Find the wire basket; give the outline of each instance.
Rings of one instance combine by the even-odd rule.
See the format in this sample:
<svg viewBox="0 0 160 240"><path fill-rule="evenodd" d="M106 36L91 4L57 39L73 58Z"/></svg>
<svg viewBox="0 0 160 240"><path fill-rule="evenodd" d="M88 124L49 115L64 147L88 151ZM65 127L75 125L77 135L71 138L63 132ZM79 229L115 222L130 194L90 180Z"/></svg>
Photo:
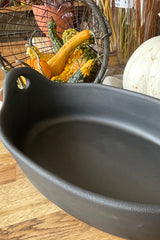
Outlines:
<svg viewBox="0 0 160 240"><path fill-rule="evenodd" d="M8 71L8 68L18 67L23 66L16 60L26 61L27 57L25 45L32 39L32 44L38 47L42 53L50 53L55 52L50 41L47 28L47 22L52 15L57 25L57 34L61 37L65 29L72 28L76 29L77 31L81 31L87 29L91 30L94 33L95 43L88 45L98 54L99 70L95 77L94 82L96 83L101 82L105 74L107 68L109 55L109 37L111 34L111 30L109 22L107 21L98 7L92 0L80 0L75 1L69 0L59 0L47 1L43 0L43 4L25 4L18 6L14 6L19 2L15 1L11 1L1 8L0 9L0 63L3 64L3 70Z"/></svg>

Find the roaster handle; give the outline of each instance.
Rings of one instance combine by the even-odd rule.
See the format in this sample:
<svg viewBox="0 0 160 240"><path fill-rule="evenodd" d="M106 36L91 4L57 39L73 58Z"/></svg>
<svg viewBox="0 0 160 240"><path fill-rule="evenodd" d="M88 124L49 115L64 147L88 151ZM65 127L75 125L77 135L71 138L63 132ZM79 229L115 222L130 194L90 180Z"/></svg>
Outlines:
<svg viewBox="0 0 160 240"><path fill-rule="evenodd" d="M53 84L57 85L59 83L54 83L44 76L35 70L31 68L27 67L22 67L18 68L14 68L9 71L6 75L4 80L3 89L3 103L7 98L11 99L13 97L14 99L16 94L17 96L21 95L23 96L25 95L29 95L29 93L34 92L37 94L43 90L44 88L46 89L48 84L48 87L49 89L51 84L53 88ZM24 88L20 83L21 80L25 82L26 82ZM36 90L39 89L39 91Z"/></svg>

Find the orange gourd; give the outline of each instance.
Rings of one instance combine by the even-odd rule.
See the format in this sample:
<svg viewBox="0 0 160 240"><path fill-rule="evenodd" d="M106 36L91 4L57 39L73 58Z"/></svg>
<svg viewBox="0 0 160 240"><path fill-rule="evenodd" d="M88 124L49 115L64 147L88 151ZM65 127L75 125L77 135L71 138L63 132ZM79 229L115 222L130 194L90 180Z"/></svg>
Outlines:
<svg viewBox="0 0 160 240"><path fill-rule="evenodd" d="M44 75L48 78L50 79L51 75L51 69L47 62L45 60L41 59L38 60L37 58L31 58L27 59L26 63L31 67Z"/></svg>
<svg viewBox="0 0 160 240"><path fill-rule="evenodd" d="M36 59L37 58L31 58L27 59L26 63L31 67L34 68L34 63Z"/></svg>

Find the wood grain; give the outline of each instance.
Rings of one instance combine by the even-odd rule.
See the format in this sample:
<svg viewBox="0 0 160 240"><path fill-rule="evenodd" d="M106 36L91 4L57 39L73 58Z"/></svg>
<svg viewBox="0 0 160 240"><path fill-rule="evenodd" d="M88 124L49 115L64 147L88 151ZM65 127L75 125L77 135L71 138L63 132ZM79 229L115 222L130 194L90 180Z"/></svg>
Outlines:
<svg viewBox="0 0 160 240"><path fill-rule="evenodd" d="M16 7L18 6L12 6L0 8L0 13L9 12L16 12L14 11L19 12L24 12L32 10L32 6L30 5L24 5L20 6Z"/></svg>

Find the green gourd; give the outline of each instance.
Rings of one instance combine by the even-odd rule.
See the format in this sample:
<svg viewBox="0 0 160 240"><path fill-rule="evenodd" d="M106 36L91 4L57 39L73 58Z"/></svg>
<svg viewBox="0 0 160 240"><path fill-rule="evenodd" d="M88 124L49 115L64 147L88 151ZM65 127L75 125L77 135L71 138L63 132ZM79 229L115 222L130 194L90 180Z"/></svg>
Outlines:
<svg viewBox="0 0 160 240"><path fill-rule="evenodd" d="M96 60L92 59L89 60L85 63L87 64L85 64L80 68L71 76L67 82L68 83L73 83L88 82L90 78L96 62Z"/></svg>
<svg viewBox="0 0 160 240"><path fill-rule="evenodd" d="M53 18L52 16L51 19L47 24L47 27L49 35L52 45L52 46L54 50L56 54L62 46L63 44L63 40L58 36L56 31L57 27L56 23Z"/></svg>

